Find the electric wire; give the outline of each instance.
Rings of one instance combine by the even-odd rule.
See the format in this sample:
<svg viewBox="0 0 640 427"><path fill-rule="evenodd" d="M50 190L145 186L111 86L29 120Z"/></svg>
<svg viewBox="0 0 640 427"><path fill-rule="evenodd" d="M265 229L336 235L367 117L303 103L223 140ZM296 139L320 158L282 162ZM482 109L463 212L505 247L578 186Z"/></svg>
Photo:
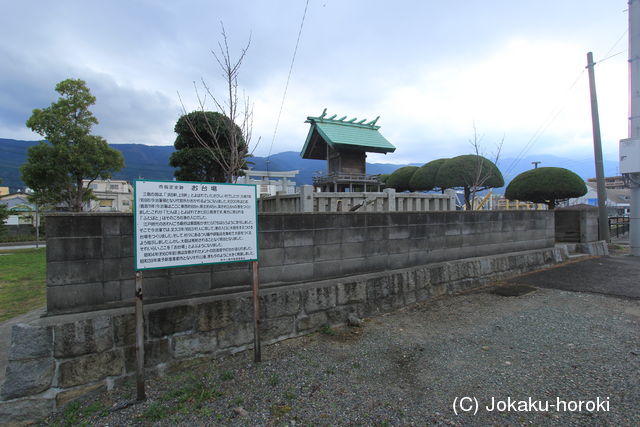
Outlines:
<svg viewBox="0 0 640 427"><path fill-rule="evenodd" d="M270 158L272 150L273 145L275 140L280 120L288 89L289 84L299 45L300 40L308 8L309 0L306 0L305 6L297 37L297 38L293 54L286 81L285 87L282 98L270 146L267 158L266 164L267 172L269 172L270 164Z"/></svg>

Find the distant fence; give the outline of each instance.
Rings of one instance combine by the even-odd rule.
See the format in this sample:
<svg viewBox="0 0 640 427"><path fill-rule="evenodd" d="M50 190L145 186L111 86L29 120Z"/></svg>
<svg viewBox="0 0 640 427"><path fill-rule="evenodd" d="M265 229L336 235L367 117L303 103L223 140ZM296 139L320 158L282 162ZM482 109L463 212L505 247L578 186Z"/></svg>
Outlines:
<svg viewBox="0 0 640 427"><path fill-rule="evenodd" d="M617 238L623 236L629 232L629 216L617 216L615 217L609 217L608 220L609 231L611 237L615 236Z"/></svg>
<svg viewBox="0 0 640 427"><path fill-rule="evenodd" d="M444 194L430 193L398 193L393 189L386 189L382 192L314 192L312 186L303 186L298 194L278 194L274 196L260 198L259 209L261 213L335 212L346 212L350 211L365 212L413 212L446 211L456 210L456 198L454 192L449 191Z"/></svg>

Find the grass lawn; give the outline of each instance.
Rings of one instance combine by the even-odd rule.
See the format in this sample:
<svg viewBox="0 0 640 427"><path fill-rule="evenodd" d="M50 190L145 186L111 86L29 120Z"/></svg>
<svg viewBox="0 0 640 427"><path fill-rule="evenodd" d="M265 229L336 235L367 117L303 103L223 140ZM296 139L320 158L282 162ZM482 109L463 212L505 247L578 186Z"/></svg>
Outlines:
<svg viewBox="0 0 640 427"><path fill-rule="evenodd" d="M46 288L45 279L46 265L45 248L25 249L5 251L0 250L0 322L1 322L46 305Z"/></svg>

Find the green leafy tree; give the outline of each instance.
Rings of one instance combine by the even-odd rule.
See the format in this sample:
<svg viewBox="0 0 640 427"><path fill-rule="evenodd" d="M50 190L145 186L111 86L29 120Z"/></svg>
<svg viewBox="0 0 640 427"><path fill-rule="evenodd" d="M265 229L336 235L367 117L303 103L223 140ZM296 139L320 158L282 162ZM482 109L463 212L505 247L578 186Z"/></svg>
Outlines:
<svg viewBox="0 0 640 427"><path fill-rule="evenodd" d="M540 167L522 173L515 177L506 188L505 197L510 200L514 200L529 201L535 203L543 203L547 204L549 209L554 209L558 202L564 200L571 198L580 197L586 194L587 190L585 183L577 174L565 168L549 167Z"/></svg>
<svg viewBox="0 0 640 427"><path fill-rule="evenodd" d="M217 112L206 111L208 112L194 111L179 118L173 130L178 134L173 146L177 149L171 156L169 160L170 165L175 168L174 175L180 181L225 182L229 181L228 170L222 165L231 158L234 146L231 142L231 131L240 132L239 128L235 125L230 129L231 122L223 115ZM235 146L235 156L247 156L247 146L243 140Z"/></svg>
<svg viewBox="0 0 640 427"><path fill-rule="evenodd" d="M97 178L106 179L111 177L112 173L125 167L122 153L109 147L106 141L101 137L90 134L92 126L98 122L89 108L97 100L91 93L85 82L79 79L67 79L57 84L55 90L60 94L60 98L45 109L34 109L31 117L27 120L26 126L47 139L29 149L27 161L21 168L22 179L34 192L32 200L42 205L64 203L73 211L82 211L84 203L92 198L92 193L88 185ZM88 180L87 187L83 186L84 179Z"/></svg>
<svg viewBox="0 0 640 427"><path fill-rule="evenodd" d="M438 171L435 181L435 187L443 189L462 189L464 192L465 203L467 210L473 210L473 201L477 192L490 188L503 187L504 181L502 174L494 163L483 156L473 154L459 156L449 159L442 163Z"/></svg>
<svg viewBox="0 0 640 427"><path fill-rule="evenodd" d="M394 189L399 192L410 190L410 182L413 175L419 168L415 166L405 166L394 171L386 180L386 187Z"/></svg>
<svg viewBox="0 0 640 427"><path fill-rule="evenodd" d="M429 191L436 188L436 179L438 171L447 159L445 158L441 158L429 162L417 169L411 178L410 183L410 188L414 191Z"/></svg>

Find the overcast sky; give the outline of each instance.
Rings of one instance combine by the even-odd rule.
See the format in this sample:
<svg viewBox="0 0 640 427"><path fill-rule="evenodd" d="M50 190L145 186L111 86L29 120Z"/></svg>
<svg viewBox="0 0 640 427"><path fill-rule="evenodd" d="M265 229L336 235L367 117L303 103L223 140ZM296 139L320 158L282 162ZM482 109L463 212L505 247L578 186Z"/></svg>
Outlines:
<svg viewBox="0 0 640 427"><path fill-rule="evenodd" d="M371 155L369 161L395 163L418 162L470 153L474 122L488 156L504 137L502 157L515 157L523 152L585 158L593 155L586 56L592 50L596 61L621 52L595 66L605 159L616 160L619 139L627 137L627 0L465 0L384 1L310 0L277 135L271 144L285 84L305 6L305 0L211 1L32 1L3 1L0 28L0 138L40 139L24 126L33 108L44 108L57 99L54 84L69 77L84 79L97 99L93 111L100 122L94 131L112 143L174 144L173 126L181 113L178 91L189 110L197 108L192 82L203 78L218 94L225 90L211 52L220 40L220 21L224 22L234 57L251 34L251 45L239 76L240 87L254 102L254 142L261 136L255 155L301 149L308 131L307 116L320 114L327 107L329 114L370 119L380 116L381 133L398 148L392 155Z"/></svg>

